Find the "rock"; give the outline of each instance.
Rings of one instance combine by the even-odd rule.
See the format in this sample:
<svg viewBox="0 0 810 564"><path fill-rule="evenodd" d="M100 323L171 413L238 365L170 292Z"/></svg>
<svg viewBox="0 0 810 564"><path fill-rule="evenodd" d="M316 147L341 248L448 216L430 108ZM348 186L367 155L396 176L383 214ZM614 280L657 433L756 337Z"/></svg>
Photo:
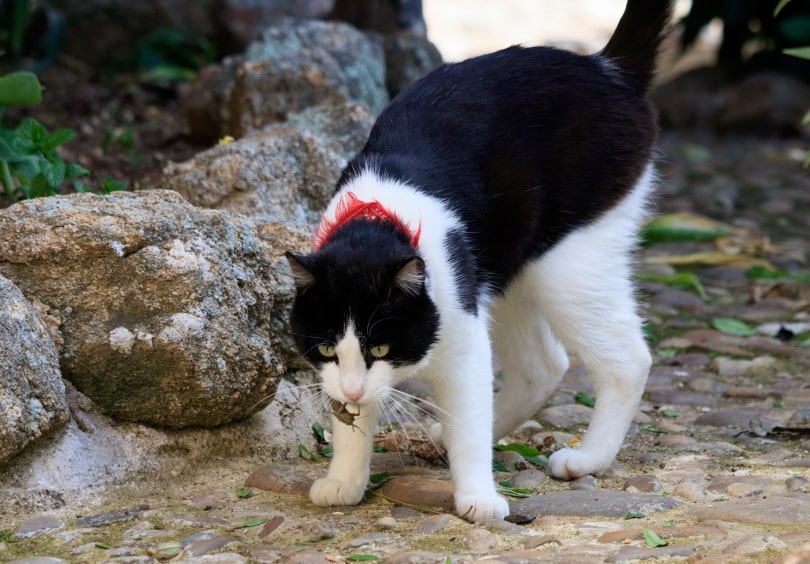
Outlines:
<svg viewBox="0 0 810 564"><path fill-rule="evenodd" d="M751 497L715 502L710 505L704 505L693 508L692 512L700 521L730 521L768 525L810 526L810 500L805 493L786 495L770 495L759 498Z"/></svg>
<svg viewBox="0 0 810 564"><path fill-rule="evenodd" d="M451 512L454 508L454 490L452 481L429 478L422 476L404 475L394 477L385 483L379 491L387 497L396 502L400 502L408 505L438 507Z"/></svg>
<svg viewBox="0 0 810 564"><path fill-rule="evenodd" d="M32 537L64 527L64 523L57 517L50 515L41 515L28 519L18 526L14 532L14 536L18 538L27 538Z"/></svg>
<svg viewBox="0 0 810 564"><path fill-rule="evenodd" d="M63 383L61 377L57 350L46 328L36 310L25 298L22 292L8 279L0 275L0 376L0 467L14 457L28 445L62 427L68 421L68 410ZM3 258L0 258L0 273L4 272Z"/></svg>
<svg viewBox="0 0 810 564"><path fill-rule="evenodd" d="M258 39L267 27L286 17L301 18L319 18L327 16L333 8L334 0L273 0L269 1L243 0L224 0L218 8L221 12L221 16L212 19L222 27L221 33L225 35L225 46L236 52L247 46L250 42Z"/></svg>
<svg viewBox="0 0 810 564"><path fill-rule="evenodd" d="M534 490L540 487L545 482L547 478L546 474L541 471L534 468L530 468L518 472L511 477L510 481L513 487L517 488Z"/></svg>
<svg viewBox="0 0 810 564"><path fill-rule="evenodd" d="M617 562L644 561L650 559L667 558L665 559L684 558L688 558L696 551L696 547L670 546L651 548L647 548L631 546L626 546L621 548L612 561Z"/></svg>
<svg viewBox="0 0 810 564"><path fill-rule="evenodd" d="M261 241L248 223L230 219L225 213L194 208L172 191L145 191L137 193L121 192L106 196L83 194L29 200L0 211L0 272L47 306L59 321L64 344L60 356L62 373L103 412L119 420L140 422L164 427L215 426L243 418L267 405L286 367L274 344L270 328L276 282L271 274L282 253Z"/></svg>
<svg viewBox="0 0 810 564"><path fill-rule="evenodd" d="M281 222L286 225L297 225L307 230L302 237L304 244L309 239L312 224L316 223L332 195L341 171L353 155L361 149L372 125L372 118L364 108L356 103L328 108L315 108L294 116L282 125L271 126L261 133L231 143L216 146L183 163L168 165L158 183L159 187L179 192L191 203L201 207L224 209L237 214L257 218L265 223Z"/></svg>
<svg viewBox="0 0 810 564"><path fill-rule="evenodd" d="M450 521L454 519L454 516L450 514L439 514L437 515L432 515L419 522L413 530L413 534L427 534L436 532L442 529L450 523Z"/></svg>
<svg viewBox="0 0 810 564"><path fill-rule="evenodd" d="M485 529L476 528L469 531L464 535L464 543L470 552L479 553L488 552L497 545L497 537L492 533Z"/></svg>
<svg viewBox="0 0 810 564"><path fill-rule="evenodd" d="M564 429L570 429L578 426L588 424L592 415L593 409L580 404L568 404L549 407L542 410L537 416L541 422L553 427Z"/></svg>
<svg viewBox="0 0 810 564"><path fill-rule="evenodd" d="M386 67L386 87L391 100L405 87L439 67L442 63L442 57L435 45L426 39L412 34L393 34L384 36L384 48Z"/></svg>
<svg viewBox="0 0 810 564"><path fill-rule="evenodd" d="M615 517L622 517L629 512L649 514L673 508L681 504L676 500L666 496L643 494L633 494L604 490L593 490L591 491L571 491L546 494L517 500L510 503L510 512L532 515L598 516Z"/></svg>
<svg viewBox="0 0 810 564"><path fill-rule="evenodd" d="M244 487L253 487L272 492L306 496L313 481L319 477L326 469L315 466L306 466L279 464L269 464L258 468L246 479Z"/></svg>
<svg viewBox="0 0 810 564"><path fill-rule="evenodd" d="M676 127L711 126L720 131L745 131L768 135L797 134L801 129L801 121L806 109L806 101L810 96L810 86L785 74L774 72L761 72L753 74L735 83L729 83L718 68L699 68L685 73L655 88L651 93L651 99L657 108L662 124Z"/></svg>
<svg viewBox="0 0 810 564"><path fill-rule="evenodd" d="M349 102L361 103L373 115L377 115L389 101L385 85L385 58L381 42L343 23L300 20L286 20L265 30L261 40L251 44L243 56L229 58L200 74L184 97L185 111L193 137L211 141L225 135L242 137L269 124L283 122L290 116L315 106L343 105Z"/></svg>
<svg viewBox="0 0 810 564"><path fill-rule="evenodd" d="M624 487L625 491L630 491L631 488L634 488L636 492L649 493L657 492L662 490L663 486L660 480L655 475L636 475L625 480Z"/></svg>
<svg viewBox="0 0 810 564"><path fill-rule="evenodd" d="M724 357L716 357L712 362L712 367L720 376L727 377L735 377L748 376L752 377L765 376L771 376L777 372L777 363L775 358L768 356L763 356L748 360L744 360L732 359Z"/></svg>

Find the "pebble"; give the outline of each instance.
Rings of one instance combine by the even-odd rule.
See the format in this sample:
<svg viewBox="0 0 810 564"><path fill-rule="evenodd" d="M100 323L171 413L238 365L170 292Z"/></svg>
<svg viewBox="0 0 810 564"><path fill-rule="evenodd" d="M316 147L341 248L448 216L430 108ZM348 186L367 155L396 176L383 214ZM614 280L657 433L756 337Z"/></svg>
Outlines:
<svg viewBox="0 0 810 564"><path fill-rule="evenodd" d="M196 540L185 546L180 556L190 558L195 558L217 550L231 543L239 540L238 538L229 536L215 536L211 538Z"/></svg>
<svg viewBox="0 0 810 564"><path fill-rule="evenodd" d="M692 512L700 521L729 521L767 525L781 525L804 526L810 525L810 500L805 494L793 494L791 495L771 495L760 497L750 497L716 502L710 505L702 505L694 508Z"/></svg>
<svg viewBox="0 0 810 564"><path fill-rule="evenodd" d="M391 536L385 533L374 532L372 533L368 533L361 535L346 542L345 545L347 548L354 549L386 542L392 540Z"/></svg>
<svg viewBox="0 0 810 564"><path fill-rule="evenodd" d="M801 476L792 476L786 479L785 484L789 492L797 492L806 493L808 490L808 479Z"/></svg>
<svg viewBox="0 0 810 564"><path fill-rule="evenodd" d="M380 518L376 522L377 526L382 529L388 530L392 530L397 529L399 525L397 520L394 517L388 516Z"/></svg>
<svg viewBox="0 0 810 564"><path fill-rule="evenodd" d="M541 486L547 479L547 475L543 472L534 468L530 468L516 473L509 480L513 487L516 488L535 490Z"/></svg>
<svg viewBox="0 0 810 564"><path fill-rule="evenodd" d="M662 490L663 486L660 480L656 476L650 475L639 475L628 478L625 482L623 490L630 491L630 487L634 489L636 493L640 492L645 493L654 493Z"/></svg>
<svg viewBox="0 0 810 564"><path fill-rule="evenodd" d="M738 377L747 376L751 377L768 376L775 374L777 367L776 359L769 356L764 356L749 360L740 360L723 357L718 357L713 360L711 366L720 376L727 377Z"/></svg>
<svg viewBox="0 0 810 564"><path fill-rule="evenodd" d="M598 483L595 477L591 475L586 475L578 478L574 480L569 483L569 488L572 490L576 490L589 491L598 489Z"/></svg>
<svg viewBox="0 0 810 564"><path fill-rule="evenodd" d="M26 520L18 526L13 535L18 538L28 538L59 529L65 525L59 518L48 515L40 515Z"/></svg>
<svg viewBox="0 0 810 564"><path fill-rule="evenodd" d="M413 531L414 534L427 534L436 532L444 528L450 521L454 519L454 516L449 514L439 514L427 517L417 524Z"/></svg>
<svg viewBox="0 0 810 564"><path fill-rule="evenodd" d="M674 508L681 503L676 500L667 496L644 494L632 494L624 492L605 490L594 490L590 491L576 491L556 492L517 500L511 504L516 512L524 514L545 515L624 517L629 512L649 514Z"/></svg>
<svg viewBox="0 0 810 564"><path fill-rule="evenodd" d="M676 497L690 501L703 501L708 495L704 488L702 488L699 484L689 481L683 481L676 485L672 493Z"/></svg>
<svg viewBox="0 0 810 564"><path fill-rule="evenodd" d="M497 539L495 535L489 531L485 529L476 528L464 534L464 543L467 549L475 553L488 552L494 548L497 544Z"/></svg>
<svg viewBox="0 0 810 564"><path fill-rule="evenodd" d="M559 405L546 408L540 411L537 417L543 423L549 426L564 429L570 429L578 426L587 424L590 420L593 412L592 408L579 404L568 404L566 405Z"/></svg>

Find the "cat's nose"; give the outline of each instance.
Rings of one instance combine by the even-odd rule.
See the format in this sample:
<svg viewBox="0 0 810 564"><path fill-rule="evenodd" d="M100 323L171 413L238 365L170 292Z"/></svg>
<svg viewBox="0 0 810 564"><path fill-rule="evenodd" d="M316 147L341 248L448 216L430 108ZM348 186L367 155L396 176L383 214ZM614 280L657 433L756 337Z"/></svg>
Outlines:
<svg viewBox="0 0 810 564"><path fill-rule="evenodd" d="M362 398L365 390L361 389L357 391L350 392L343 390L345 396L350 402L356 403Z"/></svg>

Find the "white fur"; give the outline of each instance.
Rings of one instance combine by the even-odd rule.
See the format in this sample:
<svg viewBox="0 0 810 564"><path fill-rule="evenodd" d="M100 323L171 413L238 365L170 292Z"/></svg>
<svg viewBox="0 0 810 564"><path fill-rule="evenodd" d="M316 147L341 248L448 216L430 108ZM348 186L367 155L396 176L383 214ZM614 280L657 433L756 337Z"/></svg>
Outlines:
<svg viewBox="0 0 810 564"><path fill-rule="evenodd" d="M365 201L378 200L413 227L422 226L419 252L426 264L427 290L440 312L439 341L416 369L396 369L379 360L367 371L352 324L336 346L339 362L326 364L321 375L328 393L342 402L354 398L361 416L355 419L356 429L333 418L335 454L326 478L316 481L309 493L313 502L320 505L356 503L363 497L379 403L388 386L419 371L433 384L434 398L442 413L441 439L448 451L458 514L474 522L507 516L509 504L495 492L491 469L493 433L502 436L533 415L561 379L569 363L563 345L580 355L596 383L597 401L592 421L581 448L560 450L550 458L551 471L556 477L569 478L603 471L614 458L636 411L651 361L642 334L630 280L630 255L654 178L651 166L623 202L591 225L572 232L539 260L527 265L502 296L489 303L480 295L478 315L471 315L462 308L444 241L448 231L459 227L459 220L439 201L400 182L381 178L369 170L346 185L334 198L325 215L333 218L338 199L349 190ZM493 345L506 373L506 383L494 402L498 420L493 426L492 375L491 366Z"/></svg>

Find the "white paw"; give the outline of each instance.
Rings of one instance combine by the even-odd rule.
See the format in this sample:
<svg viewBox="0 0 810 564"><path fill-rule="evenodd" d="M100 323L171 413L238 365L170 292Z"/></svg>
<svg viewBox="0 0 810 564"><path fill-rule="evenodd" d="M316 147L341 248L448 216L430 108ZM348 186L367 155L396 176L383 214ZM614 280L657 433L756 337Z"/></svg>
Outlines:
<svg viewBox="0 0 810 564"><path fill-rule="evenodd" d="M316 480L310 488L309 495L312 502L316 505L326 507L330 506L349 505L355 505L361 501L365 492L366 486L366 481L361 484L333 479L327 477Z"/></svg>
<svg viewBox="0 0 810 564"><path fill-rule="evenodd" d="M584 451L570 448L564 448L550 455L549 462L549 468L552 475L558 479L569 480L578 478L585 475L600 475L606 468L610 462L606 463L600 459L591 455Z"/></svg>
<svg viewBox="0 0 810 564"><path fill-rule="evenodd" d="M482 522L490 520L501 520L509 514L509 506L507 500L503 497L494 492L483 494L456 494L455 501L456 513L462 518L472 522Z"/></svg>
<svg viewBox="0 0 810 564"><path fill-rule="evenodd" d="M429 432L429 436L432 442L438 447L443 447L442 434L443 428L441 423L435 423L430 426Z"/></svg>

